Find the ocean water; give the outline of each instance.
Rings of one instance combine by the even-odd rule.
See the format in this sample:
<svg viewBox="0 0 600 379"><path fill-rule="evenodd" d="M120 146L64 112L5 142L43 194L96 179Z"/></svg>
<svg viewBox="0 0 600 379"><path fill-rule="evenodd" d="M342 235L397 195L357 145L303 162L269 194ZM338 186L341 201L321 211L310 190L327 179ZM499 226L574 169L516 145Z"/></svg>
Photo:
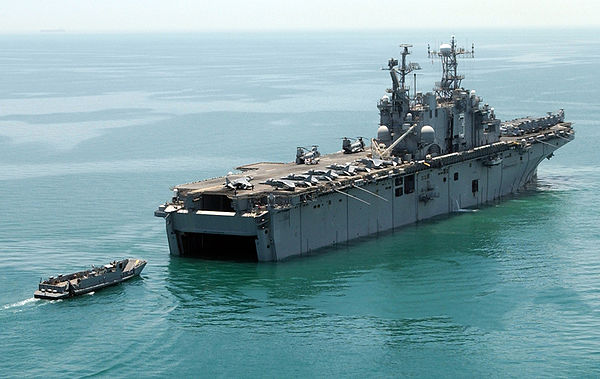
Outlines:
<svg viewBox="0 0 600 379"><path fill-rule="evenodd" d="M553 30L457 30L321 33L300 33L96 35L50 34L0 35L0 376L214 377L405 376L444 377L529 376L600 377L600 165L598 117L600 110L600 34L598 30ZM440 66L426 57L426 46L446 41L453 32L462 46L475 42L476 58L461 61L465 88L474 88L503 120L565 108L566 118L575 123L576 139L539 166L537 188L472 212L432 220L281 263L237 263L169 257L163 220L152 216L155 208L171 196L169 186L224 174L240 164L258 161L292 161L296 146L318 143L323 153L339 150L342 136L374 136L378 120L376 101L390 85L388 73L380 70L391 56L399 56L398 43L414 43L410 60L422 63L416 87L427 92L440 77ZM32 299L39 279L122 257L140 257L150 261L140 278L81 298L52 302Z"/></svg>

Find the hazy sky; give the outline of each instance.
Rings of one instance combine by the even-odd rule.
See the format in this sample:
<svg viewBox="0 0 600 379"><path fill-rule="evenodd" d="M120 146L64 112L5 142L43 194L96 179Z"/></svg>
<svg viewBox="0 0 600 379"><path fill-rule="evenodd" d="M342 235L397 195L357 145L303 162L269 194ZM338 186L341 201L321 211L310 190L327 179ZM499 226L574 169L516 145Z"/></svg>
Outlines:
<svg viewBox="0 0 600 379"><path fill-rule="evenodd" d="M64 29L70 32L168 31L313 29L379 29L449 27L457 28L480 27L539 27L567 26L571 27L600 26L600 1L582 0L448 0L444 1L434 0L391 0L312 0L296 1L274 0L214 0L210 1L168 0L0 0L0 33L21 32L34 32L47 29Z"/></svg>

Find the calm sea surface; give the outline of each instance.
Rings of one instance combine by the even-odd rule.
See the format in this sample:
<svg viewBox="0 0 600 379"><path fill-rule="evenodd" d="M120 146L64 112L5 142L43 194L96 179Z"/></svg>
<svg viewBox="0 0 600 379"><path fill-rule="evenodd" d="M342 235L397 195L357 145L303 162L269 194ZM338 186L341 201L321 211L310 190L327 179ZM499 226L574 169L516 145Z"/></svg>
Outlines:
<svg viewBox="0 0 600 379"><path fill-rule="evenodd" d="M600 377L600 128L600 30L456 31L460 45L476 44L476 59L461 62L465 88L474 88L502 119L564 109L568 120L575 122L576 139L540 165L538 188L473 212L436 219L283 263L206 262L169 256L163 220L152 216L155 208L171 196L169 186L224 174L240 164L259 161L292 161L296 146L318 143L323 153L339 150L342 136L374 136L378 120L376 101L390 85L388 73L380 70L390 56L399 56L398 43L414 43L412 60L421 63L417 87L429 91L441 75L439 64L426 58L427 43L437 46L455 31L399 31L383 33L100 35L44 34L0 37L0 376L78 377L83 376L247 376L284 377L332 376L523 377L537 376ZM49 302L31 298L39 279L130 256L150 261L140 279L72 300Z"/></svg>

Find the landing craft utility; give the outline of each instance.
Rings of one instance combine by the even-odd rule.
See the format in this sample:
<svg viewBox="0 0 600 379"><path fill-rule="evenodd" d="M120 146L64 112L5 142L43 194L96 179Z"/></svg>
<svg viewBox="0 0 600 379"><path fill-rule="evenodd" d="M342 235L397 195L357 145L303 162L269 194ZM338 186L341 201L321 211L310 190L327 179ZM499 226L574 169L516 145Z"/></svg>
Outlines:
<svg viewBox="0 0 600 379"><path fill-rule="evenodd" d="M556 150L575 138L571 123L565 122L563 110L536 118L526 117L502 123L496 116L494 110L474 92L461 87L463 76L457 73L457 57L474 55L473 46L470 51L457 47L453 36L451 42L440 46L438 51L428 50L430 57L440 58L442 65L442 78L433 91L425 94L413 91L412 97L406 83L406 76L420 66L406 61L411 45L402 45L401 61L391 58L387 66L393 85L379 101L380 125L370 146L344 138L341 152L316 156L317 149L297 148L296 163L257 163L239 167L240 175L229 175L227 182L252 177L252 186L247 179L233 190L221 177L177 186L172 200L160 206L154 215L165 218L170 254L215 259L239 259L263 261L276 261L307 254L313 250L391 229L439 215L473 208L519 190L535 178L537 167L545 158L551 158Z"/></svg>
<svg viewBox="0 0 600 379"><path fill-rule="evenodd" d="M117 284L140 274L147 262L144 260L130 258L119 261L114 261L106 265L97 267L93 265L91 269L66 275L59 275L56 277L52 277L40 282L38 290L34 292L34 297L39 298L53 300L57 300L84 294Z"/></svg>

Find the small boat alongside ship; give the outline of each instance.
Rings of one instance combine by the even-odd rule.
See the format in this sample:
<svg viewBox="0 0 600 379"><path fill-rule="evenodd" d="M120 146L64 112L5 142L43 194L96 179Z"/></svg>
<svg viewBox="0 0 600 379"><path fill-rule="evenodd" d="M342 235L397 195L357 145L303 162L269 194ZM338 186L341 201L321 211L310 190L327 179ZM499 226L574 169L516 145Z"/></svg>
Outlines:
<svg viewBox="0 0 600 379"><path fill-rule="evenodd" d="M55 300L67 298L95 291L109 286L114 285L139 275L146 265L147 261L139 259L128 258L118 261L114 261L103 266L92 266L91 269L66 275L59 275L56 277L51 277L40 282L38 290L34 292L34 297L37 298Z"/></svg>

